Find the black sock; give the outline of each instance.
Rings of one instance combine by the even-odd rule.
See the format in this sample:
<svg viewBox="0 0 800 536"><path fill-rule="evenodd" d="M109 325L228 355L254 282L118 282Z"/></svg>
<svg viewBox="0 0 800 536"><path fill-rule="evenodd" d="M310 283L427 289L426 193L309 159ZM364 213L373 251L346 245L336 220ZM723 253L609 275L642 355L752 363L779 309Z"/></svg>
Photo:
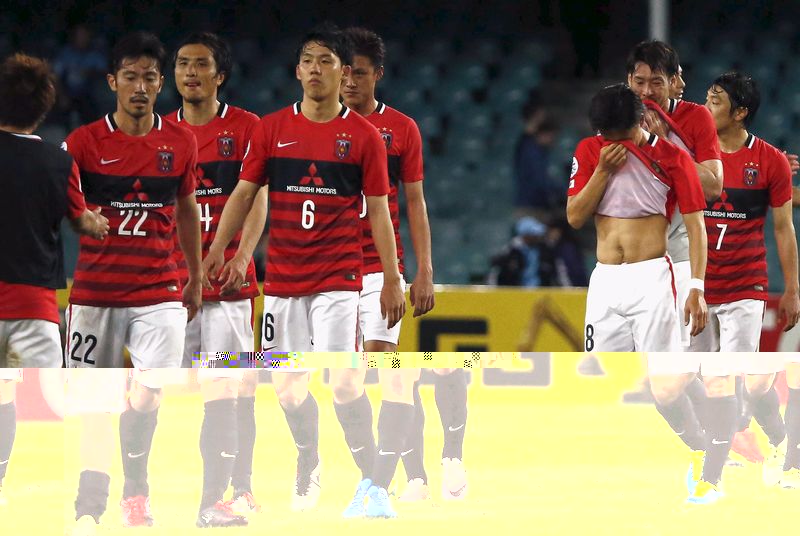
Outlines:
<svg viewBox="0 0 800 536"><path fill-rule="evenodd" d="M703 470L703 480L715 485L720 481L725 462L728 456L737 421L737 403L735 395L716 398L709 398L705 404L706 412L705 420L708 424L706 436L706 452Z"/></svg>
<svg viewBox="0 0 800 536"><path fill-rule="evenodd" d="M405 447L401 453L401 457L405 470L408 481L418 478L422 479L427 485L427 475L424 468L424 429L425 417L424 410L419 392L419 381L414 383L413 393L414 395L414 420L406 441Z"/></svg>
<svg viewBox="0 0 800 536"><path fill-rule="evenodd" d="M695 450L704 450L705 446L705 435L689 398L684 392L677 399L670 404L665 406L656 402L656 408L673 430L690 449Z"/></svg>
<svg viewBox="0 0 800 536"><path fill-rule="evenodd" d="M251 480L255 441L256 437L256 423L254 410L255 404L255 397L239 397L236 404L238 440L238 453L234 463L231 482L234 489L234 499L245 492L252 493Z"/></svg>
<svg viewBox="0 0 800 536"><path fill-rule="evenodd" d="M16 430L16 410L14 401L9 403L0 405L0 485L1 485L7 470L15 438Z"/></svg>
<svg viewBox="0 0 800 536"><path fill-rule="evenodd" d="M81 472L79 481L78 494L75 502L76 520L86 515L92 516L97 524L100 518L106 509L109 495L110 477L107 473L86 470Z"/></svg>
<svg viewBox="0 0 800 536"><path fill-rule="evenodd" d="M356 464L361 471L363 479L368 477L373 466L376 450L373 428L372 407L365 391L360 397L350 402L343 404L334 403L335 412L344 432L346 442Z"/></svg>
<svg viewBox="0 0 800 536"><path fill-rule="evenodd" d="M147 481L147 466L153 437L157 422L158 408L150 412L142 413L130 407L120 415L119 427L123 469L125 480L123 490L123 498L142 495L149 496L149 487Z"/></svg>
<svg viewBox="0 0 800 536"><path fill-rule="evenodd" d="M763 396L756 400L751 400L751 405L753 408L753 415L773 446L779 445L786 438L786 431L784 423L780 413L780 404L778 395L773 385Z"/></svg>
<svg viewBox="0 0 800 536"><path fill-rule="evenodd" d="M297 408L291 409L283 408L287 422L298 450L298 467L311 472L319 461L318 451L319 431L319 419L318 406L310 391L305 399Z"/></svg>
<svg viewBox="0 0 800 536"><path fill-rule="evenodd" d="M789 393L785 416L785 423L787 434L787 450L786 461L784 467L785 470L796 468L800 469L800 388L794 389L789 388Z"/></svg>
<svg viewBox="0 0 800 536"><path fill-rule="evenodd" d="M378 487L387 488L393 477L400 457L400 453L404 448L408 434L414 419L414 408L411 404L383 401L380 409L378 423L378 454L371 472L373 484Z"/></svg>
<svg viewBox="0 0 800 536"><path fill-rule="evenodd" d="M698 418L702 419L704 414L703 405L708 398L706 389L703 380L697 377L689 384L686 389L686 393L690 400ZM705 430L705 424L701 421L701 425Z"/></svg>
<svg viewBox="0 0 800 536"><path fill-rule="evenodd" d="M750 404L749 403L745 388L744 379L742 376L737 376L735 380L736 384L736 391L738 415L737 431L745 431L749 426L753 417Z"/></svg>
<svg viewBox="0 0 800 536"><path fill-rule="evenodd" d="M467 386L465 373L463 369L456 369L449 374L442 375L435 374L435 399L439 412L444 434L444 443L442 458L453 458L462 459L464 437L467 418Z"/></svg>
<svg viewBox="0 0 800 536"><path fill-rule="evenodd" d="M212 506L218 501L222 499L229 483L237 451L236 410L236 400L231 398L209 401L205 403L205 412L200 435L200 449L203 461L203 488L200 511Z"/></svg>

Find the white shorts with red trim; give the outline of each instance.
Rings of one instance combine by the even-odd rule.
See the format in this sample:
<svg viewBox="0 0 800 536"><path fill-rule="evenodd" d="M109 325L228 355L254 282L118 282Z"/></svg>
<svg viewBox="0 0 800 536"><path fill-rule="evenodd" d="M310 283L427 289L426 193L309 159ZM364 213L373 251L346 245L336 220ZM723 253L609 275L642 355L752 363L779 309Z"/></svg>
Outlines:
<svg viewBox="0 0 800 536"><path fill-rule="evenodd" d="M0 320L0 367L47 368L60 368L62 364L61 338L58 324L49 321L38 319L23 319L19 320Z"/></svg>
<svg viewBox="0 0 800 536"><path fill-rule="evenodd" d="M723 304L713 304L708 306L708 322L704 330L697 336L691 338L690 350L702 352L758 352L766 303L761 300L745 299Z"/></svg>
<svg viewBox="0 0 800 536"><path fill-rule="evenodd" d="M21 382L23 378L23 369L19 368L0 368L0 380L8 381Z"/></svg>
<svg viewBox="0 0 800 536"><path fill-rule="evenodd" d="M780 353L763 352L757 353L745 353L741 354L741 372L747 375L767 375L777 373L785 370L787 361L785 355Z"/></svg>
<svg viewBox="0 0 800 536"><path fill-rule="evenodd" d="M252 352L254 348L253 315L253 300L249 298L244 300L228 301L205 302L192 320L186 326L185 340L183 358L183 367L191 368L193 355L198 352Z"/></svg>
<svg viewBox="0 0 800 536"><path fill-rule="evenodd" d="M402 322L398 322L392 329L387 329L387 319L382 318L381 311L380 297L383 286L384 278L383 272L363 275L363 288L360 294L359 305L359 327L361 335L359 339L359 349L363 349L362 341L378 341L389 342L397 346ZM406 287L405 280L401 280L404 292Z"/></svg>
<svg viewBox="0 0 800 536"><path fill-rule="evenodd" d="M666 256L635 263L617 265L597 264L591 275L587 297L585 324L585 351L600 352L635 351L672 352L681 350L680 333L675 305L674 281L670 261Z"/></svg>
<svg viewBox="0 0 800 536"><path fill-rule="evenodd" d="M127 347L134 367L180 367L183 354L187 311L180 302L166 302L149 306L112 308L77 305L70 305L67 311L67 338L65 357L68 367L116 368L125 366L123 349Z"/></svg>
<svg viewBox="0 0 800 536"><path fill-rule="evenodd" d="M333 291L308 296L287 298L271 296L264 296L264 329L262 337L262 350L273 352L351 352L357 349L359 292L350 291Z"/></svg>

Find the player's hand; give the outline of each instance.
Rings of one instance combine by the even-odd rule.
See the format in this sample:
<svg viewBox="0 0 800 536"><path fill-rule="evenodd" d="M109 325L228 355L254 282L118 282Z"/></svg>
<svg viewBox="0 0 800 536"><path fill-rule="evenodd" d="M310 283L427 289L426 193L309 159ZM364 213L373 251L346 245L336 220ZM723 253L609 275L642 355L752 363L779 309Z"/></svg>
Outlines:
<svg viewBox="0 0 800 536"><path fill-rule="evenodd" d="M707 322L708 312L707 306L702 292L697 289L691 289L684 308L684 321L685 325L689 325L691 319L691 336L698 336L703 330Z"/></svg>
<svg viewBox="0 0 800 536"><path fill-rule="evenodd" d="M108 235L109 228L110 229L108 220L105 216L101 215L101 207L98 207L92 211L95 221L95 226L94 231L91 235L93 239L102 240Z"/></svg>
<svg viewBox="0 0 800 536"><path fill-rule="evenodd" d="M220 270L224 267L224 251L217 250L212 244L207 255L203 260L202 266L203 270L203 286L211 291L212 287L210 281L217 281Z"/></svg>
<svg viewBox="0 0 800 536"><path fill-rule="evenodd" d="M789 153L787 151L783 151L787 158L789 162L792 175L796 175L800 167L800 160L798 155Z"/></svg>
<svg viewBox="0 0 800 536"><path fill-rule="evenodd" d="M183 289L183 305L188 309L188 316L187 321L191 321L196 315L201 306L202 300L202 286L199 279L194 279L190 277Z"/></svg>
<svg viewBox="0 0 800 536"><path fill-rule="evenodd" d="M385 280L382 288L380 297L381 311L382 318L386 319L388 329L394 327L401 319L405 312L405 297L399 277L397 280L387 281Z"/></svg>
<svg viewBox="0 0 800 536"><path fill-rule="evenodd" d="M249 260L237 254L225 264L219 276L219 280L223 282L220 292L222 296L230 295L239 292L246 279L247 269L249 265Z"/></svg>
<svg viewBox="0 0 800 536"><path fill-rule="evenodd" d="M627 150L623 144L613 143L602 148L599 155L598 168L610 175L614 173L623 166L627 158Z"/></svg>
<svg viewBox="0 0 800 536"><path fill-rule="evenodd" d="M800 297L796 291L794 292L785 292L779 300L778 315L779 322L785 321L785 325L783 331L786 332L792 329L797 324L800 319Z"/></svg>
<svg viewBox="0 0 800 536"><path fill-rule="evenodd" d="M417 317L425 314L434 308L435 303L432 276L417 274L410 288L410 298L411 304L414 308L413 317Z"/></svg>
<svg viewBox="0 0 800 536"><path fill-rule="evenodd" d="M643 118L644 126L645 130L666 139L670 131L669 125L664 121L657 111L649 108L646 108Z"/></svg>

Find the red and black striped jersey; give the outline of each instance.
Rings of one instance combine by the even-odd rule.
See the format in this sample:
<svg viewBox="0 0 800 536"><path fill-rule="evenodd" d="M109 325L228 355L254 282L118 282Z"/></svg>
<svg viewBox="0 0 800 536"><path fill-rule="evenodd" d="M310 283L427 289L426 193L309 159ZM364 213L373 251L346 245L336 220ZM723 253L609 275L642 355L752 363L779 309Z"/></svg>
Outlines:
<svg viewBox="0 0 800 536"><path fill-rule="evenodd" d="M316 123L304 117L299 103L264 117L256 127L243 163L240 179L269 186L269 237L264 295L296 297L337 290L358 291L362 288L362 260L361 231L359 214L361 193L370 196L388 195L389 185L385 145L377 131L367 120L343 106L339 116L325 123Z"/></svg>
<svg viewBox="0 0 800 536"><path fill-rule="evenodd" d="M764 233L764 224L768 207L780 207L792 199L791 170L786 156L779 150L750 133L743 147L734 153L722 153L724 177L723 190L719 198L709 203L704 213L708 239L708 261L705 280L705 298L708 304L728 303L744 299L767 300L768 279Z"/></svg>
<svg viewBox="0 0 800 536"><path fill-rule="evenodd" d="M259 120L258 116L239 108L221 102L217 115L206 125L194 126L184 120L182 108L166 116L166 120L174 122L192 132L196 136L198 147L198 183L195 195L199 206L202 248L202 257L206 256L215 236L225 203L233 191L237 183L243 157L253 129ZM211 291L203 289L203 301L238 300L251 298L258 295L255 266L251 257L244 285L238 293L221 297L217 286ZM175 258L183 285L188 279L187 267L176 233L175 242ZM225 261L230 260L236 254L242 234L239 230L225 250Z"/></svg>
<svg viewBox="0 0 800 536"><path fill-rule="evenodd" d="M394 227L400 274L404 272L403 251L399 229L399 211L398 194L400 183L408 183L422 181L424 177L423 171L422 142L419 130L413 119L380 102L375 111L364 118L377 128L386 146L390 187L388 198L391 219ZM361 208L363 234L364 274L382 272L383 268L372 235L371 226L365 208Z"/></svg>
<svg viewBox="0 0 800 536"><path fill-rule="evenodd" d="M80 170L83 190L88 208L102 207L102 214L108 218L110 229L107 238L101 242L82 236L69 303L105 307L132 307L181 300L181 288L173 253L175 225L174 213L176 198L193 194L197 181L197 143L192 133L155 115L154 127L145 136L130 136L118 129L111 113L99 120L78 128L67 137L65 147L74 158Z"/></svg>

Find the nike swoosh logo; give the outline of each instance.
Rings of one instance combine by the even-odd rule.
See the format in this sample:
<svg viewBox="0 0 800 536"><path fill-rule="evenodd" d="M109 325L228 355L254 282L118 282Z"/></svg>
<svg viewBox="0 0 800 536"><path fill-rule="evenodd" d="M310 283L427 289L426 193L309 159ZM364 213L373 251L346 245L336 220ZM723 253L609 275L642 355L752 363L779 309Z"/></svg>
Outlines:
<svg viewBox="0 0 800 536"><path fill-rule="evenodd" d="M309 447L309 445L301 445L296 443L296 447L301 450Z"/></svg>
<svg viewBox="0 0 800 536"><path fill-rule="evenodd" d="M717 445L729 444L729 441L719 441L715 439L712 439L712 444Z"/></svg>
<svg viewBox="0 0 800 536"><path fill-rule="evenodd" d="M142 453L133 454L135 453L128 453L128 458L134 459L142 456L146 453L144 452L140 452Z"/></svg>
<svg viewBox="0 0 800 536"><path fill-rule="evenodd" d="M108 160L101 158L100 163L102 164L100 165L105 165L113 163L121 160L121 158L114 159Z"/></svg>
<svg viewBox="0 0 800 536"><path fill-rule="evenodd" d="M361 447L354 449L355 448L350 448L350 449L352 453L356 453L359 452L365 448L365 446L361 446Z"/></svg>
<svg viewBox="0 0 800 536"><path fill-rule="evenodd" d="M464 427L464 424L463 424L459 426L454 428L455 427L449 426L448 429L450 432L454 432L459 430Z"/></svg>
<svg viewBox="0 0 800 536"><path fill-rule="evenodd" d="M395 452L389 452L383 451L382 449L380 450L379 451L379 455L384 456L389 455L393 455L397 453Z"/></svg>
<svg viewBox="0 0 800 536"><path fill-rule="evenodd" d="M234 458L237 456L234 454L230 454L224 451L223 451L219 454L224 458Z"/></svg>
<svg viewBox="0 0 800 536"><path fill-rule="evenodd" d="M286 147L295 144L299 142L297 141L295 141L283 143L279 141L277 144L277 147L280 148Z"/></svg>
<svg viewBox="0 0 800 536"><path fill-rule="evenodd" d="M401 456L405 456L415 450L413 448L406 451L401 451Z"/></svg>

